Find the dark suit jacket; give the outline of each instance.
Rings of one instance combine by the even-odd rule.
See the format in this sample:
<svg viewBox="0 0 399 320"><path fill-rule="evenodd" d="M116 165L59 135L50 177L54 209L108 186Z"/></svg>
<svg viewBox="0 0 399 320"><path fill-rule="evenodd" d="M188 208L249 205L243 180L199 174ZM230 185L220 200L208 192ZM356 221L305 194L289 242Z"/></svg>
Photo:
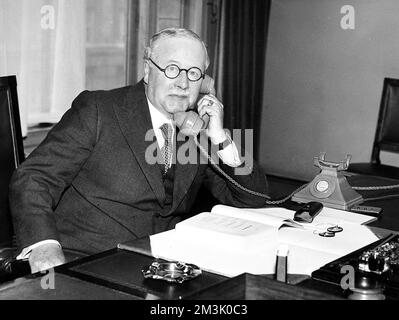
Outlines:
<svg viewBox="0 0 399 320"><path fill-rule="evenodd" d="M49 133L45 140L32 153L13 175L10 187L10 202L18 245L23 248L44 239L56 239L65 247L88 253L94 253L114 247L118 243L173 228L176 223L189 212L201 184L204 183L221 203L242 207L255 207L263 205L263 199L249 195L227 182L206 164L176 164L172 207L165 209L165 191L159 165L148 164L144 157L147 147L154 141L145 141L145 135L152 125L143 83L134 86L107 91L82 92L74 101L70 110L66 112L62 119ZM267 192L266 179L255 164L252 175L235 177L237 181L250 188L262 192ZM221 163L221 167L229 174L233 176L233 169Z"/></svg>

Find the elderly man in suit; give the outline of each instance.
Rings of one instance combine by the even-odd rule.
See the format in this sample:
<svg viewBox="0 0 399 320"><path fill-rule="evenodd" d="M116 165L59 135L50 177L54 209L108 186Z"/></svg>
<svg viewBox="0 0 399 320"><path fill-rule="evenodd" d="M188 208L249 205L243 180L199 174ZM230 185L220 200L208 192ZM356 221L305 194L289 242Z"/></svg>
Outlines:
<svg viewBox="0 0 399 320"><path fill-rule="evenodd" d="M189 212L201 184L205 185L221 203L241 207L258 207L264 204L262 197L252 195L237 187L208 164L192 163L165 160L163 164L154 163L146 159L147 150L153 142L145 138L149 130L154 130L156 141L165 156L165 150L176 150L183 143L169 138L179 131L173 120L173 115L196 107L200 116L208 115L210 119L205 133L212 145L221 146L217 154L220 160L220 167L230 176L247 188L263 193L267 192L267 180L254 162L250 175L235 175L234 169L243 165L237 147L223 129L223 105L213 94L206 95L197 103L200 89L209 60L205 45L197 35L189 30L173 28L164 30L153 36L144 56L144 79L136 85L108 91L85 91L78 96L61 120L14 174L10 187L10 201L17 241L21 250L18 258L28 258L33 272L49 268L66 262L63 250L71 249L90 254L115 247L117 243L145 236L170 229Z"/></svg>

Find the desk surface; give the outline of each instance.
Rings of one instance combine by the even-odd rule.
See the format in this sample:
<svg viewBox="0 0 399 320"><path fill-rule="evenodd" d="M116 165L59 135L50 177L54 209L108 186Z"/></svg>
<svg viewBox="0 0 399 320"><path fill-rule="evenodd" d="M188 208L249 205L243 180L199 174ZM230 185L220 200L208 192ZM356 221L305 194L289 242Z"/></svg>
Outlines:
<svg viewBox="0 0 399 320"><path fill-rule="evenodd" d="M48 274L42 277L40 273L26 278L20 278L9 283L2 285L0 291L0 300L83 300L87 299L96 300L135 300L140 299L133 295L104 286L99 285L92 282L83 281L78 278L55 272L53 278Z"/></svg>
<svg viewBox="0 0 399 320"><path fill-rule="evenodd" d="M228 278L210 273L204 272L197 278L180 284L173 284L159 280L145 279L141 273L142 267L151 263L155 258L138 253L118 249L114 249L106 252L81 259L55 268L53 280L49 280L52 271L45 275L37 274L15 280L11 282L0 286L0 299L16 299L29 300L33 299L86 300L177 300L181 299L190 300L300 300L308 299L321 300L343 299L338 295L307 287L302 287L278 282L265 276L260 276L245 274L232 278ZM53 288L45 290L44 287L53 281Z"/></svg>
<svg viewBox="0 0 399 320"><path fill-rule="evenodd" d="M42 285L48 275L36 274L0 285L0 299L116 299L120 300L127 299L153 300L162 299L185 299L189 300L202 299L336 299L345 298L341 288L316 281L305 276L291 276L288 281L297 285L288 284L275 281L269 276L259 276L244 274L233 278L229 278L205 272L197 278L179 285L169 283L157 280L144 279L140 270L145 266L150 264L154 259L150 254L150 248L148 238L134 240L136 252L130 252L116 248L99 254L77 260L55 268L54 276L55 290L43 290ZM396 210L399 206L399 198L369 201L366 205L379 206L385 209L380 219L371 224L379 235L383 236L389 233L388 229L399 231L399 216ZM386 185L392 181L373 177L355 176L350 178L351 185ZM384 195L387 191L381 191L372 193L362 192L363 196L367 198ZM287 203L286 207L294 209L299 205L294 203Z"/></svg>
<svg viewBox="0 0 399 320"><path fill-rule="evenodd" d="M203 272L199 277L181 284L173 284L158 280L144 279L141 270L155 260L149 253L149 237L130 242L129 247L136 251L128 251L117 248L65 264L54 269L54 290L43 290L43 283L48 283L49 275L36 274L25 278L20 278L12 282L0 286L0 299L43 299L80 300L84 299L121 300L177 300L181 299L190 300L246 300L300 300L304 299L319 300L337 300L344 299L348 295L338 286L321 282L302 275L291 275L288 284L275 281L272 275L259 275L243 274L233 278L226 277L207 272ZM387 230L376 230L385 234Z"/></svg>

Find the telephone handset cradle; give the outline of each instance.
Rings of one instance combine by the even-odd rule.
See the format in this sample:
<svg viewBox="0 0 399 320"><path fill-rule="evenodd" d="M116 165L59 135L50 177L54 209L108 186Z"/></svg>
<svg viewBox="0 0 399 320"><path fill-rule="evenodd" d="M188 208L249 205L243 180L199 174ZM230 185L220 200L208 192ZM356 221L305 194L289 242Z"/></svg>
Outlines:
<svg viewBox="0 0 399 320"><path fill-rule="evenodd" d="M314 165L321 169L321 173L316 176L306 187L298 192L292 197L292 201L303 203L307 203L313 201L317 201L322 203L328 207L344 210L348 210L355 205L363 202L362 196L352 189L342 172L343 171L347 170L352 155L347 155L345 160L337 163L335 162L326 161L325 158L326 153L322 152L318 157L314 157Z"/></svg>

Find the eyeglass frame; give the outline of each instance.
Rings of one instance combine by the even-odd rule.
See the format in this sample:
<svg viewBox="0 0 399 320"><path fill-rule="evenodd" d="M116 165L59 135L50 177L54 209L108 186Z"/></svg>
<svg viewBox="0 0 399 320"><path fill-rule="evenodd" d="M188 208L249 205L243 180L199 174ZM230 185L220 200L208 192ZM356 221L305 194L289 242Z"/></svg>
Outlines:
<svg viewBox="0 0 399 320"><path fill-rule="evenodd" d="M165 77L166 77L169 79L176 79L180 75L182 71L186 71L187 79L192 82L196 82L200 80L201 78L204 79L206 74L202 72L200 68L196 67L192 67L188 69L185 69L181 68L175 64L170 64L168 65L164 68L162 68L157 64L150 58L147 59L152 62L160 71L164 73ZM179 72L174 78L173 76L173 78L166 75L166 69L171 66L174 66L178 68ZM197 80L192 80L189 78L189 74L188 72L192 69L196 69L200 71L201 75Z"/></svg>

